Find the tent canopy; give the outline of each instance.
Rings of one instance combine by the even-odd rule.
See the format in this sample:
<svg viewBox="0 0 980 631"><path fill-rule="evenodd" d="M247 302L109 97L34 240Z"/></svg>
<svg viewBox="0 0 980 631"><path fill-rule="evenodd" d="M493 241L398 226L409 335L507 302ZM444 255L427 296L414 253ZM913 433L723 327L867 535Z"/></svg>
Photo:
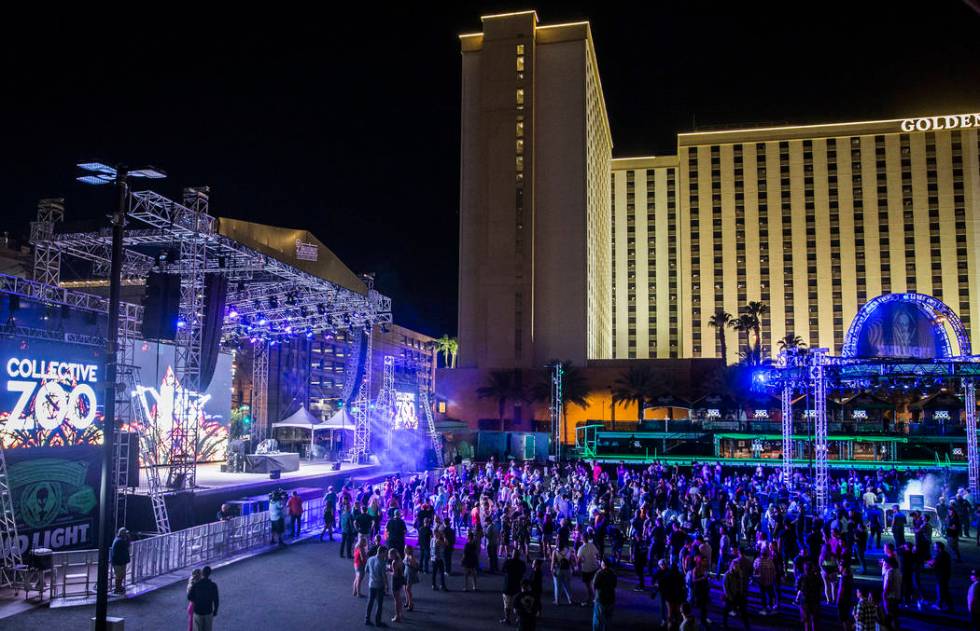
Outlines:
<svg viewBox="0 0 980 631"><path fill-rule="evenodd" d="M296 428L307 429L313 431L324 429L332 429L329 424L322 421L307 410L303 405L298 410L288 417L272 425L273 428Z"/></svg>

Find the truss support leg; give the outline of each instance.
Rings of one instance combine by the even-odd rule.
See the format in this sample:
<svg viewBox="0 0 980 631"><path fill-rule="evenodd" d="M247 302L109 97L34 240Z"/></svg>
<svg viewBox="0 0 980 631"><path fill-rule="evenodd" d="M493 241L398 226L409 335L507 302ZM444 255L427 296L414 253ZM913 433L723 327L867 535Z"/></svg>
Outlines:
<svg viewBox="0 0 980 631"><path fill-rule="evenodd" d="M969 488L973 502L977 502L980 497L980 461L978 461L976 400L975 383L971 378L964 383L965 398L965 408L967 439L968 473Z"/></svg>
<svg viewBox="0 0 980 631"><path fill-rule="evenodd" d="M368 407L370 399L371 382L372 346L372 333L371 329L366 329L362 335L367 335L366 352L363 359L364 365L363 377L361 382L352 412L355 420L354 443L351 460L355 463L365 463L371 449L371 430L368 412Z"/></svg>
<svg viewBox="0 0 980 631"><path fill-rule="evenodd" d="M259 442L269 437L268 409L267 399L268 391L269 347L268 342L263 340L256 343L252 346L253 358L252 405L251 411L253 420L251 431L253 447Z"/></svg>
<svg viewBox="0 0 980 631"><path fill-rule="evenodd" d="M781 415L782 437L782 475L783 481L790 489L792 484L793 470L793 453L794 449L793 432L792 387L790 382L786 381L783 385L781 393Z"/></svg>
<svg viewBox="0 0 980 631"><path fill-rule="evenodd" d="M826 397L826 383L824 371L823 355L818 348L812 351L812 363L811 373L814 401L814 487L817 513L822 515L823 511L827 508L828 498L828 460Z"/></svg>

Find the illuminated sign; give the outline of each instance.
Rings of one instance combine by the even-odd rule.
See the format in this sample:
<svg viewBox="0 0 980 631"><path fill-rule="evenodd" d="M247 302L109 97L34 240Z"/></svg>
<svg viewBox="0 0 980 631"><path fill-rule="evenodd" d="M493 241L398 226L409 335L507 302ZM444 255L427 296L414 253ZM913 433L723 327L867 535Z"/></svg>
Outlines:
<svg viewBox="0 0 980 631"><path fill-rule="evenodd" d="M764 409L755 409L754 412L754 418L759 419L769 418L768 410Z"/></svg>
<svg viewBox="0 0 980 631"><path fill-rule="evenodd" d="M394 429L416 430L419 423L415 396L414 392L395 392L395 410Z"/></svg>
<svg viewBox="0 0 980 631"><path fill-rule="evenodd" d="M937 410L933 412L933 419L938 420L946 421L950 420L950 415L949 411L945 410Z"/></svg>
<svg viewBox="0 0 980 631"><path fill-rule="evenodd" d="M100 377L102 368L99 351L90 348L37 342L29 344L16 344L8 340L0 350L0 374L4 382L0 385L0 425L4 431L0 437L4 447L59 447L88 444L98 444L101 440Z"/></svg>
<svg viewBox="0 0 980 631"><path fill-rule="evenodd" d="M853 411L852 417L855 419L867 419L868 417L867 411L862 409L857 409Z"/></svg>
<svg viewBox="0 0 980 631"><path fill-rule="evenodd" d="M296 243L296 258L300 260L316 262L318 259L318 244L307 243L297 240Z"/></svg>
<svg viewBox="0 0 980 631"><path fill-rule="evenodd" d="M927 117L910 119L905 119L901 121L901 130L906 132L917 131L934 131L964 128L980 127L980 114L961 114L959 115L954 115Z"/></svg>
<svg viewBox="0 0 980 631"><path fill-rule="evenodd" d="M707 409L705 417L709 419L716 418L720 418L721 414L719 409Z"/></svg>

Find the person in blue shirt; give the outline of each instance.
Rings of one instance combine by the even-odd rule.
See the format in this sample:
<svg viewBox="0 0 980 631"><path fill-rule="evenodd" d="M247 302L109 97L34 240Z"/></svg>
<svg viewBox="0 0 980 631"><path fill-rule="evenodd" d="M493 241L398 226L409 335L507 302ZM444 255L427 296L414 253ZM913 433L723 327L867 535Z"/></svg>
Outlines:
<svg viewBox="0 0 980 631"><path fill-rule="evenodd" d="M387 551L384 546L379 546L374 556L369 559L366 566L366 572L368 580L369 597L365 619L365 625L383 627L387 626L382 620L382 606L387 584L387 569L386 565ZM375 603L377 603L377 608L373 624L371 618Z"/></svg>

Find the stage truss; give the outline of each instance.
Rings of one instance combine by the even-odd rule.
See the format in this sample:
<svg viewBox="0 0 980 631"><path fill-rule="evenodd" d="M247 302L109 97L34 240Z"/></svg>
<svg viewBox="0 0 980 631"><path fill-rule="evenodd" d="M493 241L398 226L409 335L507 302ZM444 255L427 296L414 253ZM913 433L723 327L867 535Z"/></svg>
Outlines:
<svg viewBox="0 0 980 631"><path fill-rule="evenodd" d="M963 393L966 431L969 490L974 499L980 497L980 459L977 436L976 382L980 377L980 356L970 355L932 359L871 359L827 356L826 349L811 349L804 352L782 352L775 366L762 370L757 383L763 384L763 389L778 389L781 395L782 407L783 459L782 463L783 479L790 483L794 466L792 451L793 420L792 399L799 392L811 397L812 407L807 411L813 420L814 456L813 498L818 511L825 509L828 501L827 424L826 402L829 389L862 391L883 385L924 384L932 387L949 386L958 387ZM962 347L969 353L971 348L965 343Z"/></svg>
<svg viewBox="0 0 980 631"><path fill-rule="evenodd" d="M373 413L383 421L385 430L386 450L391 451L394 432L395 407L394 366L394 357L390 355L384 355L383 362L382 384L377 396L374 406Z"/></svg>
<svg viewBox="0 0 980 631"><path fill-rule="evenodd" d="M185 389L200 390L205 280L207 274L220 274L229 280L221 339L226 346L252 345L258 359L253 388L253 406L259 428L267 428L268 343L299 334L310 336L340 330L369 332L373 326L391 323L391 300L374 290L370 277L365 279L366 292L358 292L302 270L218 233L218 220L209 213L208 188L185 188L182 204L150 190L131 193L124 241L123 280L142 282L152 270L181 275L178 336L176 342L176 376ZM45 200L39 205L38 220L32 223L31 241L35 254L34 269L35 283L20 281L20 288L36 299L71 304L108 312L108 299L60 289L61 265L67 258L90 262L93 277L107 278L111 261L111 230L107 228L92 232L68 232L58 229L65 215L62 200ZM168 489L194 488L196 476L197 427L191 418L174 425L170 443ZM141 307L125 303L121 304L118 361L121 385L131 381L125 373L133 368L133 342L140 338ZM355 444L361 460L369 449L367 400L370 390L370 352L360 359L368 366L356 387L363 414L356 416ZM127 387L117 388L117 405L122 404L115 424L136 420ZM114 481L122 487L129 484L118 464ZM125 515L123 505L116 515Z"/></svg>

